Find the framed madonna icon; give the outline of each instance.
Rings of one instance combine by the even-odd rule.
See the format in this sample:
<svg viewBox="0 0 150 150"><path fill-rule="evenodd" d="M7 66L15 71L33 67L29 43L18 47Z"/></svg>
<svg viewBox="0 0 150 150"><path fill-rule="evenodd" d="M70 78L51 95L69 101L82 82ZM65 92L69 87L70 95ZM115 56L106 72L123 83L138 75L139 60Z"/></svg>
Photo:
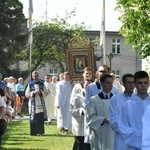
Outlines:
<svg viewBox="0 0 150 150"><path fill-rule="evenodd" d="M67 70L70 74L71 79L74 80L79 81L83 79L83 70L85 67L89 67L90 68L94 71L95 70L94 67L94 50L92 49L82 49L78 48L80 49L68 49L67 52L67 57L66 62L67 66Z"/></svg>

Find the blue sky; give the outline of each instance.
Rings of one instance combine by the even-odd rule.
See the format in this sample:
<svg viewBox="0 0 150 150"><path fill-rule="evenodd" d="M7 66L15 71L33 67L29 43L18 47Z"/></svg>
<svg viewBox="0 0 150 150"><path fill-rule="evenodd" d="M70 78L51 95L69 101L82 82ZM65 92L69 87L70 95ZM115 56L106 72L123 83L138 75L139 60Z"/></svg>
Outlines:
<svg viewBox="0 0 150 150"><path fill-rule="evenodd" d="M39 21L45 21L46 19L46 5L47 7L47 18L51 18L56 16L57 15L60 17L65 17L65 11L70 12L76 7L76 16L71 18L70 23L72 24L85 22L85 24L88 28L89 26L91 30L100 30L101 28L101 10L102 0L33 0L33 22L34 20ZM106 31L118 31L121 26L121 24L118 20L119 15L120 16L119 12L115 11L116 4L116 0L105 0L106 18ZM24 7L24 13L27 18L28 18L28 16L29 0L19 0L23 3ZM47 6L46 4L47 1Z"/></svg>

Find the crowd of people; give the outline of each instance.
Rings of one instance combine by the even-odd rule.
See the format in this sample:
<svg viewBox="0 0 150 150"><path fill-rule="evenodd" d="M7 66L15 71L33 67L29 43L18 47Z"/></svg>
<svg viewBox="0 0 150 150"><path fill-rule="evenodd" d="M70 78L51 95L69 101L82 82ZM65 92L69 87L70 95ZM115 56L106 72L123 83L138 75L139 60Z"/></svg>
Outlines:
<svg viewBox="0 0 150 150"><path fill-rule="evenodd" d="M102 65L97 69L95 81L81 88L79 85L75 85L72 92L71 101L72 125L72 131L75 137L75 142L73 146L73 150L81 149L88 150L146 150L150 149L150 134L148 134L150 130L149 117L150 119L150 97L148 92L149 82L149 77L146 71L137 71L134 75L129 73L122 75L122 85L115 79L114 74L109 72L109 67L106 65ZM92 78L91 71L86 74L89 74L88 79ZM83 70L83 78L85 72ZM84 84L86 80L84 77ZM82 94L84 90L85 94Z"/></svg>
<svg viewBox="0 0 150 150"><path fill-rule="evenodd" d="M45 133L44 128L44 124L50 124L55 115L57 118L57 126L63 134L67 135L69 130L71 130L74 137L73 150L150 150L150 125L149 121L150 115L150 97L148 92L149 84L149 77L147 71L137 71L135 74L127 73L122 76L122 85L117 79L113 73L111 73L109 67L106 65L101 65L94 75L92 68L85 67L83 70L83 79L75 83L70 80L69 72L65 72L59 75L59 79L55 76L45 75L44 81L39 79L39 73L36 71L32 72L32 81L27 86L26 91L23 85L23 78L19 78L17 84L13 77L5 78L2 82L2 76L0 73L0 89L3 89L4 94L1 94L1 102L3 98L4 103L0 102L0 117L2 117L5 111L7 112L10 119L13 111L14 117L21 114L21 110L25 98L29 99L28 108L30 116L30 136L42 135ZM0 134L0 141L2 140L2 136ZM12 122L11 118L10 122Z"/></svg>

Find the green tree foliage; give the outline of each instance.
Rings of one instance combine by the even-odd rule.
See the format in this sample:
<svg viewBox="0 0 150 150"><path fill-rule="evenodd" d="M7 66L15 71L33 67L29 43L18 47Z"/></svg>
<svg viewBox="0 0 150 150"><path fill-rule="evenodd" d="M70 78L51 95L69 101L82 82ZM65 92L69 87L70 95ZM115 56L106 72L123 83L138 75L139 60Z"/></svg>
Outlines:
<svg viewBox="0 0 150 150"><path fill-rule="evenodd" d="M58 68L63 72L65 70L66 56L66 50L68 46L68 45L71 41L71 39L78 36L82 36L84 32L83 32L85 28L83 23L79 24L71 25L68 23L68 19L74 14L74 11L70 12L72 13L67 13L65 18L59 18L58 16L53 18L49 21L43 22L36 22L33 26L33 35L32 54L32 71L38 68L44 67L47 64L53 67ZM22 55L22 59L27 60L29 60L29 50L26 50Z"/></svg>
<svg viewBox="0 0 150 150"><path fill-rule="evenodd" d="M23 13L23 7L22 3L19 2L19 0L0 0L0 43L0 72L2 72L4 76L13 75L11 74L16 75L17 78L22 72L16 67L19 60L18 56L17 56L23 48L26 43L27 38L27 34L25 34L22 30L22 26L25 21L25 17ZM10 66L13 64L14 66L12 70Z"/></svg>
<svg viewBox="0 0 150 150"><path fill-rule="evenodd" d="M118 0L117 3L117 7L116 7L121 13L121 15L119 19L122 23L122 28L121 26L120 32L126 39L126 44L129 45L129 44L133 45L133 50L142 50L140 53L143 58L145 58L150 55L150 1L148 0Z"/></svg>

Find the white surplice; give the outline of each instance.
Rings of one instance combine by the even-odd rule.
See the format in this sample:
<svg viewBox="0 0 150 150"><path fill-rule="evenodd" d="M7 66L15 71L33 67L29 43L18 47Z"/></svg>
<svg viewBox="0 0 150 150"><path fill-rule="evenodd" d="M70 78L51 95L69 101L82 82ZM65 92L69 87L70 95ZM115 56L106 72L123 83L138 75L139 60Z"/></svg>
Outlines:
<svg viewBox="0 0 150 150"><path fill-rule="evenodd" d="M60 128L65 127L63 128L71 129L71 119L70 104L70 100L71 94L73 87L70 83L71 82L62 81L58 84L57 89L57 99L58 103L57 101L57 106L59 106L57 121L57 127Z"/></svg>
<svg viewBox="0 0 150 150"><path fill-rule="evenodd" d="M72 122L72 131L73 135L78 136L84 136L84 111L85 113L83 106L84 98L82 93L79 93L75 95L71 102L71 106Z"/></svg>
<svg viewBox="0 0 150 150"><path fill-rule="evenodd" d="M40 98L39 94L35 94L35 113L38 113L43 112L43 106L41 102L41 98ZM25 90L25 95L29 100L28 104L29 108L28 106L29 111L29 115L31 112L31 101L33 100L32 96L34 92L35 91L31 91L30 87L28 84L26 91ZM46 95L47 97L48 92L45 85L43 85L43 91L41 91L43 95L45 101L45 99Z"/></svg>
<svg viewBox="0 0 150 150"><path fill-rule="evenodd" d="M127 146L123 140L123 139L120 134L119 131L118 127L118 123L120 111L123 105L125 105L126 101L130 99L132 97L127 97L124 92L122 93L120 93L114 96L110 99L109 111L109 115L108 117L110 124L112 128L115 132L114 143L114 150L126 150ZM132 94L132 95L133 96L135 93Z"/></svg>
<svg viewBox="0 0 150 150"><path fill-rule="evenodd" d="M90 84L87 86L85 97L85 106L89 101L89 100L92 96L96 96L95 95L100 93L102 91L102 87L101 84L99 90L96 83L97 82L94 82ZM85 122L85 137L84 142L86 143L90 143L90 132L88 127ZM116 87L114 85L111 92L112 94L113 92L113 96L114 95L118 94L118 91Z"/></svg>
<svg viewBox="0 0 150 150"><path fill-rule="evenodd" d="M55 86L52 82L48 83L50 82L44 82L45 85L49 92L46 98L45 99L46 110L47 112L48 121L51 121L51 118L54 117L54 96L56 92L55 93L56 88L55 90Z"/></svg>
<svg viewBox="0 0 150 150"><path fill-rule="evenodd" d="M143 128L142 133L143 133L142 138L142 150L150 150L150 104L149 104L146 109L142 119L143 124Z"/></svg>
<svg viewBox="0 0 150 150"><path fill-rule="evenodd" d="M142 118L144 113L147 106L150 102L150 96L146 97L143 101L136 93L133 97L132 95L132 99L128 100L125 105L121 108L121 111L119 117L118 127L121 135L124 141L128 146L129 147L125 150L141 150L142 148Z"/></svg>
<svg viewBox="0 0 150 150"><path fill-rule="evenodd" d="M112 150L114 139L114 132L111 127L109 123L103 123L105 124L101 126L105 117L108 116L109 103L109 99L100 99L99 95L95 95L90 98L89 102L86 106L86 119L87 123L90 128L91 134L91 150Z"/></svg>

